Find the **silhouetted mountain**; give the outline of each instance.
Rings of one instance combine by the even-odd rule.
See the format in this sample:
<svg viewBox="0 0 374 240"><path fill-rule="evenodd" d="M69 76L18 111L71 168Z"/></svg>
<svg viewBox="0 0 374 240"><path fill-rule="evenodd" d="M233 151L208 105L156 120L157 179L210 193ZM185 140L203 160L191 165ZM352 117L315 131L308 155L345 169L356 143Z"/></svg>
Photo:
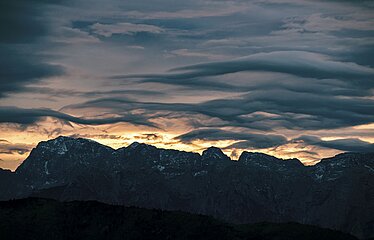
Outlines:
<svg viewBox="0 0 374 240"><path fill-rule="evenodd" d="M0 202L0 239L24 239L54 240L65 239L125 239L129 240L134 239L172 239L197 240L201 239L244 240L288 240L292 239L315 240L356 240L353 236L341 232L295 223L276 224L272 223L262 223L250 225L238 225L228 224L206 216L189 214L181 212L175 212L109 205L92 201L78 202L59 202L51 200L32 198L5 202Z"/></svg>
<svg viewBox="0 0 374 240"><path fill-rule="evenodd" d="M345 153L326 159L313 166L305 166L297 159L283 160L261 153L243 152L238 161L232 161L219 148L210 147L200 155L195 153L163 149L140 143L134 143L127 147L115 150L90 140L61 137L53 140L39 143L15 173L0 172L0 180L7 179L0 185L2 192L7 192L1 199L20 198L31 196L52 198L60 200L95 200L108 203L168 210L177 210L213 216L232 223L279 222L296 222L330 228L348 232L361 238L374 237L374 153Z"/></svg>
<svg viewBox="0 0 374 240"><path fill-rule="evenodd" d="M14 175L11 171L7 170L0 169L0 201L9 199L14 196L13 185L10 183L14 182L15 173Z"/></svg>

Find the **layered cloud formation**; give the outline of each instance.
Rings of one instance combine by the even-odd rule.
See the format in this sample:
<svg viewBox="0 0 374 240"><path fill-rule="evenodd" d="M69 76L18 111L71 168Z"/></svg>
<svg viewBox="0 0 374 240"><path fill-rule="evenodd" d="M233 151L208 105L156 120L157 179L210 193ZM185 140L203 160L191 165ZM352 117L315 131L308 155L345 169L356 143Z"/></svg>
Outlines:
<svg viewBox="0 0 374 240"><path fill-rule="evenodd" d="M177 3L169 0L160 0L150 4L144 1L71 1L21 1L0 4L0 122L1 148L0 158L10 166L9 162L13 160L19 163L23 154L30 150L37 142L60 134L93 138L116 148L139 140L162 147L199 151L211 145L217 145L233 156L242 150L261 151L283 157L299 157L308 164L342 151L374 151L374 22L373 18L374 6L370 1L306 1L283 0L225 1L195 0Z"/></svg>
<svg viewBox="0 0 374 240"><path fill-rule="evenodd" d="M48 63L48 57L41 50L41 38L48 37L49 31L49 22L43 19L45 13L38 8L42 7L47 7L50 5L57 4L57 1L52 1L48 4L40 3L37 1L10 1L0 3L0 53L1 51L0 60L1 65L0 72L1 79L0 82L0 97L4 97L6 93L21 91L27 85L41 80L42 79L63 74L63 68L58 65Z"/></svg>

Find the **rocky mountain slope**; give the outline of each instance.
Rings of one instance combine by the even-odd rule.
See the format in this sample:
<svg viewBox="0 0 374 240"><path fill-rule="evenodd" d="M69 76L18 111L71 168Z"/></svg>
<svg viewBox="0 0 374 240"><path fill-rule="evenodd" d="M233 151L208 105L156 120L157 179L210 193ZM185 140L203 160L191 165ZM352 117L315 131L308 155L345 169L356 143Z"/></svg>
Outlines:
<svg viewBox="0 0 374 240"><path fill-rule="evenodd" d="M297 159L284 160L260 153L243 152L238 161L233 161L218 148L210 147L201 154L172 150L160 149L146 144L134 143L127 147L115 150L90 140L60 137L53 140L39 143L15 173L0 171L1 199L20 198L31 196L54 198L60 200L95 200L108 203L168 210L179 210L213 216L234 223L252 223L265 221L276 222L287 222L291 221L345 231L361 238L374 237L374 153L345 153L322 161L314 166L305 166Z"/></svg>

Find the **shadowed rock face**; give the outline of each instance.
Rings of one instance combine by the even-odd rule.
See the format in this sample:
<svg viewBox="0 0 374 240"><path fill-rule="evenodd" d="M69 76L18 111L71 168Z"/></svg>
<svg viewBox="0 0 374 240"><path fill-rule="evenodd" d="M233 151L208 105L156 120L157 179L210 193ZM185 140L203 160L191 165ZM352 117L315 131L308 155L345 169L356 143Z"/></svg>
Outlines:
<svg viewBox="0 0 374 240"><path fill-rule="evenodd" d="M219 148L210 147L201 154L172 150L160 149L146 144L134 143L127 147L115 150L90 140L61 137L53 140L39 143L15 173L0 171L0 185L3 199L37 196L53 198L61 200L94 200L125 205L172 210L179 210L210 215L235 223L249 223L265 221L280 222L292 221L336 229L351 233L361 238L374 237L374 153L347 153L323 160L314 166L305 167L298 159L284 160L260 153L243 152L238 161L232 161Z"/></svg>

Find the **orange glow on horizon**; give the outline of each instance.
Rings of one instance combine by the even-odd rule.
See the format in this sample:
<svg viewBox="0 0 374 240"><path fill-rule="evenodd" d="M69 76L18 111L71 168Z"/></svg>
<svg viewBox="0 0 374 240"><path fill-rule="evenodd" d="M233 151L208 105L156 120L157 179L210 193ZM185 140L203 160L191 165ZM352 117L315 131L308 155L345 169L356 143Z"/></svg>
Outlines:
<svg viewBox="0 0 374 240"><path fill-rule="evenodd" d="M36 146L41 141L49 140L57 137L61 135L67 136L87 138L116 149L127 146L134 142L139 142L149 144L160 148L181 150L185 151L202 153L208 147L213 146L221 148L223 152L234 160L237 160L243 151L262 152L282 159L297 158L306 165L312 165L320 161L320 159L333 156L342 151L313 146L309 146L298 142L294 143L290 142L281 146L264 149L229 149L226 147L240 140L229 140L212 141L196 140L188 143L184 143L175 138L180 135L190 131L187 127L180 124L179 129L173 132L169 132L161 130L149 129L131 125L125 123L99 126L85 126L74 124L69 125L47 117L45 120L38 124L23 129L13 125L5 124L0 124L1 140L0 147L16 146L25 150L23 151L11 151L13 152L0 151L0 168L15 170L27 157L32 148ZM331 136L332 137L320 137L324 140L334 140L343 138ZM369 136L361 139L370 142L374 142L374 139ZM372 125L361 126L356 128L366 129ZM296 137L292 136L289 139Z"/></svg>

